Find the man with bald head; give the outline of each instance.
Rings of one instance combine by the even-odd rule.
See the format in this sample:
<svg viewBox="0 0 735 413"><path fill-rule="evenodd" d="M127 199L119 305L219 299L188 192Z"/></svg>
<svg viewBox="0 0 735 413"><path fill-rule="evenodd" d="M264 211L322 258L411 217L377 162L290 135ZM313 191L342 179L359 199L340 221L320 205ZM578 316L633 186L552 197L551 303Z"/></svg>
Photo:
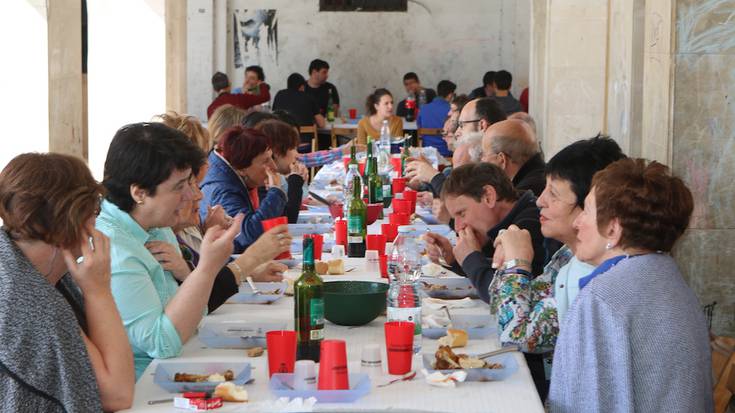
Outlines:
<svg viewBox="0 0 735 413"><path fill-rule="evenodd" d="M473 134L478 136L494 123L502 121L506 119L506 115L495 100L491 98L479 98L471 101L464 105L460 113L458 120L458 127L455 133L457 137L458 142L464 139L470 139ZM433 168L429 162L423 159L414 159L407 166L406 171L406 175L410 180L409 185L416 187L423 183L429 185L435 198L441 193L441 189L446 176Z"/></svg>
<svg viewBox="0 0 735 413"><path fill-rule="evenodd" d="M518 119L509 119L491 125L484 133L482 144L483 155L482 161L494 164L500 167L508 176L517 190L530 190L538 197L543 192L546 182L544 171L545 165L533 132L526 122Z"/></svg>

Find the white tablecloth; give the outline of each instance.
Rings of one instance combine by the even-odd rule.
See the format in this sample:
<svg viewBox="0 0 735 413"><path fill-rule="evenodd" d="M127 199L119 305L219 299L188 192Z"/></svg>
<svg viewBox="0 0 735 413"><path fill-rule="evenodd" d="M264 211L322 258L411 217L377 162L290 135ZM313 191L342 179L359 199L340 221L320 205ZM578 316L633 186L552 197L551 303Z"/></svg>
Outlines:
<svg viewBox="0 0 735 413"><path fill-rule="evenodd" d="M319 411L380 411L480 412L543 412L543 408L535 388L522 353L513 353L519 365L518 371L508 379L498 382L467 382L458 384L456 388L438 388L427 385L420 374L411 382L401 382L382 388L376 388L374 380L370 393L353 404L316 404L315 409ZM180 357L170 360L183 361L249 361L253 367L252 374L256 381L246 386L251 401L245 404L227 403L220 411L234 412L267 411L263 404L274 398L268 387L267 353L257 358L248 358L243 349L208 349L194 336L185 346ZM359 372L359 363L362 347L367 344L380 344L383 351L384 372L387 368L385 355L383 327L385 317L381 316L367 325L359 327L338 326L327 321L326 338L347 340L348 366L351 372ZM293 319L293 297L284 297L271 305L225 304L206 318L218 320L289 321L290 326ZM153 376L157 363L166 361L155 360L136 383L134 404L130 411L145 412L180 411L173 408L171 403L149 406L147 401L171 398L171 395L153 383ZM342 276L324 276L325 282L348 279L357 280L381 280L377 274L369 274L364 267L364 259L347 259L345 268L356 267L356 270ZM494 335L484 340L471 340L462 352L479 353L499 348L498 339ZM458 314L479 314L488 311L487 305L477 299L473 308L452 310ZM422 339L422 352L435 352L436 340ZM413 359L414 371L421 368L420 355ZM297 278L299 270L290 270L285 276ZM386 373L381 382L394 378Z"/></svg>

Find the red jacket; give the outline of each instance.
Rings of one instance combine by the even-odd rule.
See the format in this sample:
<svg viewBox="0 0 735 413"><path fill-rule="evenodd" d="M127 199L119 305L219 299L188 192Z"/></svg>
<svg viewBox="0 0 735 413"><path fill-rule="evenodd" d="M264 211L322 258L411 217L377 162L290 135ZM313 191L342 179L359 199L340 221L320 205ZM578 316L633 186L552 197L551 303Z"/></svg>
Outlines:
<svg viewBox="0 0 735 413"><path fill-rule="evenodd" d="M249 94L234 94L227 92L222 93L216 97L208 107L207 110L207 115L208 119L212 116L213 112L219 107L226 104L231 104L244 110L261 103L268 102L270 99L269 87L263 87L261 90L261 94L257 95Z"/></svg>

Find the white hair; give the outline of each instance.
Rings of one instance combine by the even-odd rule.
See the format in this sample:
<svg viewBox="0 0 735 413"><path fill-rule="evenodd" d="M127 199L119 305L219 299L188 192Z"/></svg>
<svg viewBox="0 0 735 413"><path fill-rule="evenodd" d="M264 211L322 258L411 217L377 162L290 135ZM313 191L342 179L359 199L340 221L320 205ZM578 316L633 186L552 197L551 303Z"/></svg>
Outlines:
<svg viewBox="0 0 735 413"><path fill-rule="evenodd" d="M470 162L480 162L483 154L481 144L483 136L483 132L479 131L463 134L457 141L456 146L464 145L468 145L468 153L470 158Z"/></svg>

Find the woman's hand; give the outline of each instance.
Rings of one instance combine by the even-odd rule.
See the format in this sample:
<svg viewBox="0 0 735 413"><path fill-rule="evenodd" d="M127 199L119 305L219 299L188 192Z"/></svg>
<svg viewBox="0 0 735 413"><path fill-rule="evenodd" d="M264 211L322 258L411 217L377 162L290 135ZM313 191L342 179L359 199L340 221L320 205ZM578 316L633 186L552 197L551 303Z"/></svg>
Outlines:
<svg viewBox="0 0 735 413"><path fill-rule="evenodd" d="M77 259L71 251L67 249L62 249L63 258L73 279L85 295L101 292L110 292L111 268L110 261L110 245L108 237L92 227L85 229L82 233L82 238L80 242L80 247L83 259L82 263L77 263ZM90 245L90 236L92 241L92 245Z"/></svg>
<svg viewBox="0 0 735 413"><path fill-rule="evenodd" d="M183 282L190 273L191 271L188 265L177 249L178 247L167 242L159 241L151 241L144 244L148 250L161 265L164 270L171 272L176 279Z"/></svg>
<svg viewBox="0 0 735 413"><path fill-rule="evenodd" d="M269 261L256 267L250 274L255 282L278 282L283 280L283 274L288 268L286 265L275 261Z"/></svg>
<svg viewBox="0 0 735 413"><path fill-rule="evenodd" d="M204 232L209 229L217 225L221 226L223 228L229 228L232 222L232 218L228 216L224 209L221 205L217 205L213 206L208 206L208 210L207 215L204 222Z"/></svg>
<svg viewBox="0 0 735 413"><path fill-rule="evenodd" d="M200 259L197 268L203 268L215 275L223 267L232 253L233 249L233 240L241 232L241 226L244 215L241 213L236 216L228 229L217 226L211 228L206 231L200 249Z"/></svg>
<svg viewBox="0 0 735 413"><path fill-rule="evenodd" d="M303 163L297 161L293 163L292 163L290 167L291 171L290 172L291 175L300 175L305 182L309 181L308 180L309 172L308 170Z"/></svg>
<svg viewBox="0 0 735 413"><path fill-rule="evenodd" d="M515 259L524 260L527 262L533 262L534 252L530 234L526 229L521 229L515 225L510 225L506 230L502 230L495 239L494 243L495 249L495 253L493 257L493 268L499 268L505 261Z"/></svg>
<svg viewBox="0 0 735 413"><path fill-rule="evenodd" d="M267 176L267 180L266 187L269 189L274 187L279 188L283 188L282 181L282 177L275 169L268 167L266 170Z"/></svg>
<svg viewBox="0 0 735 413"><path fill-rule="evenodd" d="M292 236L289 234L287 225L281 225L271 229L263 234L251 245L246 249L242 255L246 255L251 259L255 260L256 266L273 259L280 254L290 250L292 240Z"/></svg>

